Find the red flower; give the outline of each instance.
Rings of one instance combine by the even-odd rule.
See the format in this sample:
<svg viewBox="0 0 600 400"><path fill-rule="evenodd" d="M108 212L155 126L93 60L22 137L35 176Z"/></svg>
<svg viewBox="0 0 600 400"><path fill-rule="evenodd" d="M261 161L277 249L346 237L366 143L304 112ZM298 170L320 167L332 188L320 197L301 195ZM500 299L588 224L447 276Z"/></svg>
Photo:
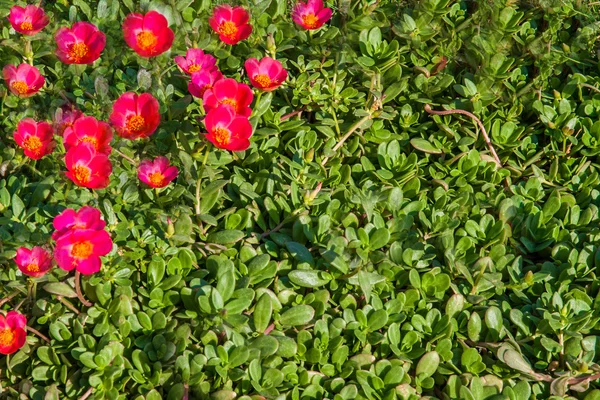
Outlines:
<svg viewBox="0 0 600 400"><path fill-rule="evenodd" d="M218 148L233 151L242 151L247 149L250 144L249 139L252 134L252 127L247 117L236 114L235 110L230 105L223 105L211 110L207 115L204 121L207 131L206 138Z"/></svg>
<svg viewBox="0 0 600 400"><path fill-rule="evenodd" d="M103 230L106 225L99 210L90 206L85 206L77 211L73 209L67 209L53 219L53 224L55 231L52 235L52 239L56 240L70 231L77 229L82 229L86 230L90 229L95 230Z"/></svg>
<svg viewBox="0 0 600 400"><path fill-rule="evenodd" d="M10 65L6 65L3 69L3 75L10 91L14 94L20 97L29 97L38 92L45 82L45 80L37 68L28 64L21 64L17 67Z"/></svg>
<svg viewBox="0 0 600 400"><path fill-rule="evenodd" d="M329 8L325 8L322 0L307 0L307 2L298 1L293 9L292 16L293 21L297 24L308 30L315 30L321 28L331 17L333 11Z"/></svg>
<svg viewBox="0 0 600 400"><path fill-rule="evenodd" d="M141 162L138 168L138 178L143 182L154 188L162 188L166 186L177 177L178 173L177 167L171 166L168 158L160 156L154 159L154 161L146 160Z"/></svg>
<svg viewBox="0 0 600 400"><path fill-rule="evenodd" d="M206 54L200 49L191 48L187 50L185 57L181 56L176 56L174 60L184 72L190 75L202 71L206 71L210 72L219 69L216 65L216 59L212 55Z"/></svg>
<svg viewBox="0 0 600 400"><path fill-rule="evenodd" d="M47 155L52 153L55 145L53 138L53 130L52 125L44 121L42 122L37 122L31 118L27 118L18 122L17 129L13 134L16 142L19 146L24 149L24 154L31 159L38 160Z"/></svg>
<svg viewBox="0 0 600 400"><path fill-rule="evenodd" d="M127 44L142 57L152 57L160 55L170 48L174 40L174 33L168 26L168 21L163 15L155 11L151 11L144 15L137 13L132 13L127 16L123 24L124 37Z"/></svg>
<svg viewBox="0 0 600 400"><path fill-rule="evenodd" d="M82 229L75 229L61 236L56 242L55 259L59 267L64 270L69 271L75 268L81 273L85 275L89 275L99 271L101 267L101 262L100 257L109 253L112 249L113 242L109 234L104 230Z"/></svg>
<svg viewBox="0 0 600 400"><path fill-rule="evenodd" d="M209 24L215 32L219 34L219 38L225 43L231 45L236 45L239 41L244 40L252 33L252 26L248 24L249 16L248 12L242 7L238 6L235 7L226 4L215 7L213 14L209 20Z"/></svg>
<svg viewBox="0 0 600 400"><path fill-rule="evenodd" d="M208 89L212 89L215 83L223 78L223 76L221 72L217 70L211 72L203 70L192 74L190 83L188 83L188 89L191 94L196 97L202 98L204 94Z"/></svg>
<svg viewBox="0 0 600 400"><path fill-rule="evenodd" d="M96 26L87 22L76 22L71 28L63 27L58 30L55 36L55 40L57 44L56 56L64 63L69 64L90 64L99 58L101 53L105 47L106 41L106 37L104 33L98 30Z"/></svg>
<svg viewBox="0 0 600 400"><path fill-rule="evenodd" d="M72 106L66 106L57 110L55 114L55 122L54 122L57 134L61 135L66 134L66 131L72 128L77 119L85 115L81 111Z"/></svg>
<svg viewBox="0 0 600 400"><path fill-rule="evenodd" d="M280 62L269 57L264 57L259 61L253 57L245 61L245 67L247 74L253 86L264 91L272 91L279 87L286 79L288 74Z"/></svg>
<svg viewBox="0 0 600 400"><path fill-rule="evenodd" d="M130 92L126 92L120 96L113 105L113 111L109 118L111 123L115 128L119 136L128 139L135 139L147 137L153 134L157 128L160 122L159 105L158 101L149 93L144 93L140 95Z"/></svg>
<svg viewBox="0 0 600 400"><path fill-rule="evenodd" d="M36 278L40 277L49 271L52 265L52 254L41 247L35 245L31 250L22 246L17 250L17 254L15 258L15 261L20 271L26 275Z"/></svg>
<svg viewBox="0 0 600 400"><path fill-rule="evenodd" d="M111 151L110 143L113 137L112 131L110 127L107 123L96 120L94 117L88 116L83 116L75 121L72 128L66 130L64 134L64 144L67 151L71 148L85 142L92 144L95 150L108 155Z"/></svg>
<svg viewBox="0 0 600 400"><path fill-rule="evenodd" d="M43 9L33 5L27 5L25 8L18 6L11 7L8 19L14 30L20 33L31 36L41 31L49 22L49 18L45 14Z"/></svg>
<svg viewBox="0 0 600 400"><path fill-rule="evenodd" d="M70 148L65 157L65 161L67 169L66 176L79 186L94 189L101 189L107 187L109 183L109 178L112 171L112 166L106 154L97 152L91 143L84 142L74 147Z"/></svg>
<svg viewBox="0 0 600 400"><path fill-rule="evenodd" d="M0 354L7 355L12 354L19 350L25 343L27 335L25 329L27 322L26 318L21 314L15 311L9 311L5 317L0 313Z"/></svg>
<svg viewBox="0 0 600 400"><path fill-rule="evenodd" d="M203 103L204 107L207 112L216 107L222 104L229 105L233 107L236 113L247 117L251 115L252 111L249 106L252 102L253 98L253 93L251 89L248 85L238 82L231 78L228 78L219 80L215 83L212 89L206 91L203 96Z"/></svg>

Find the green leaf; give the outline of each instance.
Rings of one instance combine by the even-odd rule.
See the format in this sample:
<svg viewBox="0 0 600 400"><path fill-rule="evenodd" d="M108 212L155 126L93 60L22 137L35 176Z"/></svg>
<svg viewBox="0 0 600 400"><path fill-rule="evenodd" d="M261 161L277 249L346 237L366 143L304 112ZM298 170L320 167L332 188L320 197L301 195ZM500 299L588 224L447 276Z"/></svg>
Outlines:
<svg viewBox="0 0 600 400"><path fill-rule="evenodd" d="M77 295L74 289L66 283L61 283L58 282L54 283L48 283L43 286L44 290L50 293L61 296L71 298L76 298Z"/></svg>
<svg viewBox="0 0 600 400"><path fill-rule="evenodd" d="M233 244L239 241L245 237L244 232L237 230L226 230L213 233L209 234L207 238L207 242L212 243L221 244L219 245Z"/></svg>
<svg viewBox="0 0 600 400"><path fill-rule="evenodd" d="M263 293L260 297L256 304L253 314L253 319L255 328L257 332L264 332L268 326L270 322L272 315L272 304L271 297L267 293Z"/></svg>
<svg viewBox="0 0 600 400"><path fill-rule="evenodd" d="M299 305L291 308L282 313L280 317L279 322L283 325L296 326L300 326L308 324L313 318L315 314L315 310L311 306L307 305Z"/></svg>
<svg viewBox="0 0 600 400"><path fill-rule="evenodd" d="M331 276L321 271L305 270L293 270L288 275L289 279L295 284L302 287L315 288L325 285L331 280Z"/></svg>
<svg viewBox="0 0 600 400"><path fill-rule="evenodd" d="M429 154L442 154L442 151L438 149L432 144L428 141L424 139L420 138L414 138L410 140L411 145L416 149Z"/></svg>

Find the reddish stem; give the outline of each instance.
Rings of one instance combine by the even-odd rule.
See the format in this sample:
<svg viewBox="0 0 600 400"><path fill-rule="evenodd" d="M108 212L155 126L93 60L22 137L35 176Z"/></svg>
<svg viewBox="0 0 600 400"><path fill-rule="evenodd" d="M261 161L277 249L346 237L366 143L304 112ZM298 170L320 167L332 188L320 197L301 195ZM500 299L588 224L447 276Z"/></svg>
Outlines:
<svg viewBox="0 0 600 400"><path fill-rule="evenodd" d="M93 304L85 299L81 290L80 283L80 275L81 275L79 271L76 271L75 276L75 287L76 293L81 303L87 307L91 307Z"/></svg>

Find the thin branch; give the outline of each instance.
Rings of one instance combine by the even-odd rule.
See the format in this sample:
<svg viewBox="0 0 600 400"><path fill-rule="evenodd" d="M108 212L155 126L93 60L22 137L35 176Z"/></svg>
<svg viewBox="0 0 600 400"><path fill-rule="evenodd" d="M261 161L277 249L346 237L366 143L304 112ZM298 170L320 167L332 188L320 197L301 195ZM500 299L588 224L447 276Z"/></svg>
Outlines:
<svg viewBox="0 0 600 400"><path fill-rule="evenodd" d="M80 311L69 301L63 298L62 296L58 295L55 297L68 308L76 314L79 315L80 313Z"/></svg>
<svg viewBox="0 0 600 400"><path fill-rule="evenodd" d="M303 209L297 209L294 211L280 223L274 228L260 235L259 240L262 240L267 237L271 234L277 232L286 224L290 222L300 215L300 211Z"/></svg>
<svg viewBox="0 0 600 400"><path fill-rule="evenodd" d="M300 114L304 111L306 107L304 106L298 110L292 112L288 114L284 115L280 118L280 122L282 122L296 115Z"/></svg>
<svg viewBox="0 0 600 400"><path fill-rule="evenodd" d="M126 160L130 162L134 166L138 164L133 160L133 159L121 152L115 148L113 148L113 152L114 151Z"/></svg>
<svg viewBox="0 0 600 400"><path fill-rule="evenodd" d="M586 83L582 83L581 86L586 88L591 89L595 91L600 93L600 89L599 89L592 85Z"/></svg>
<svg viewBox="0 0 600 400"><path fill-rule="evenodd" d="M49 343L51 342L50 339L37 330L29 326L26 326L26 329L29 331L33 333L46 342Z"/></svg>
<svg viewBox="0 0 600 400"><path fill-rule="evenodd" d="M11 300L21 292L19 290L15 290L12 292L6 297L2 299L0 299L0 306L1 306L5 303L10 301Z"/></svg>
<svg viewBox="0 0 600 400"><path fill-rule="evenodd" d="M333 148L331 151L336 152L352 134L353 133L362 126L362 124L369 120L373 118L373 114L369 114L365 116L351 127L348 131ZM324 166L327 162L329 158L330 157L326 157L321 161L321 165Z"/></svg>
<svg viewBox="0 0 600 400"><path fill-rule="evenodd" d="M479 127L484 137L484 139L498 167L502 168L502 163L497 154L485 129L480 119L473 114L467 111L463 110L454 110L438 111L432 110L430 104L425 104L424 108L427 113L437 115L444 115L459 114L467 116L474 120Z"/></svg>
<svg viewBox="0 0 600 400"><path fill-rule="evenodd" d="M93 304L85 299L81 290L80 283L80 277L81 273L77 270L75 273L75 287L76 293L81 303L87 307L91 307Z"/></svg>
<svg viewBox="0 0 600 400"><path fill-rule="evenodd" d="M78 399L81 400L86 400L93 392L94 388L92 387L91 387Z"/></svg>

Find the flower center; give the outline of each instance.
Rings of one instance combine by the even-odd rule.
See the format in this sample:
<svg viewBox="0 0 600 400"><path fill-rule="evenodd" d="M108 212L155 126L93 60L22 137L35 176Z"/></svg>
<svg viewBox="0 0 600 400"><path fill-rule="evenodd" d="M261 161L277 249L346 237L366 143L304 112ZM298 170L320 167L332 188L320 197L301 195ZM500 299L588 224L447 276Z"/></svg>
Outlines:
<svg viewBox="0 0 600 400"><path fill-rule="evenodd" d="M69 57L75 62L79 62L87 56L89 52L89 47L84 43L76 43L69 47Z"/></svg>
<svg viewBox="0 0 600 400"><path fill-rule="evenodd" d="M0 331L0 345L4 346L8 346L13 344L15 339L15 335L12 330L8 329L5 329Z"/></svg>
<svg viewBox="0 0 600 400"><path fill-rule="evenodd" d="M74 244L71 250L71 255L76 258L83 258L81 259L88 258L93 252L93 246L91 242L89 241L83 241L85 242L81 242Z"/></svg>
<svg viewBox="0 0 600 400"><path fill-rule="evenodd" d="M225 21L220 25L218 30L219 34L220 34L226 37L231 40L233 40L238 32L238 28L234 22L230 21Z"/></svg>
<svg viewBox="0 0 600 400"><path fill-rule="evenodd" d="M189 74L190 73L194 73L200 71L202 68L202 66L197 64L193 64L188 67Z"/></svg>
<svg viewBox="0 0 600 400"><path fill-rule="evenodd" d="M134 115L129 117L126 123L126 127L129 132L138 133L144 130L145 128L145 118L140 115Z"/></svg>
<svg viewBox="0 0 600 400"><path fill-rule="evenodd" d="M229 144L231 138L231 134L229 130L224 128L218 127L217 128L213 130L213 135L215 139L215 140L219 146L224 146L228 144Z"/></svg>
<svg viewBox="0 0 600 400"><path fill-rule="evenodd" d="M224 104L232 106L237 112L237 106L238 108L237 102L235 99L227 98L222 101L222 104Z"/></svg>
<svg viewBox="0 0 600 400"><path fill-rule="evenodd" d="M318 18L313 14L307 14L302 16L302 20L304 25L308 28L310 29L314 29L318 27L318 22L319 24Z"/></svg>
<svg viewBox="0 0 600 400"><path fill-rule="evenodd" d="M30 272L35 273L40 271L39 265L35 263L30 263L26 268L27 271Z"/></svg>
<svg viewBox="0 0 600 400"><path fill-rule="evenodd" d="M157 44L158 40L155 34L151 32L147 31L143 31L136 35L137 43L140 48L147 51L154 49Z"/></svg>
<svg viewBox="0 0 600 400"><path fill-rule="evenodd" d="M262 87L268 87L270 86L272 82L270 78L267 75L261 74L254 76L254 80Z"/></svg>
<svg viewBox="0 0 600 400"><path fill-rule="evenodd" d="M200 94L202 98L204 94L207 90L208 90L213 88L214 87L210 84L208 84L204 86L200 89Z"/></svg>
<svg viewBox="0 0 600 400"><path fill-rule="evenodd" d="M154 172L149 175L149 180L153 186L161 187L164 186L165 177L164 176L161 172Z"/></svg>
<svg viewBox="0 0 600 400"><path fill-rule="evenodd" d="M15 81L11 83L11 87L19 94L24 94L28 93L29 89L29 87L26 82L20 81Z"/></svg>
<svg viewBox="0 0 600 400"><path fill-rule="evenodd" d="M38 137L34 136L30 136L25 139L23 143L23 147L32 153L36 154L37 155L41 153L41 148L42 150L43 145L41 141Z"/></svg>
<svg viewBox="0 0 600 400"><path fill-rule="evenodd" d="M25 21L21 23L19 27L20 27L21 30L25 31L29 31L33 30L33 26L31 22L29 21Z"/></svg>
<svg viewBox="0 0 600 400"><path fill-rule="evenodd" d="M90 170L86 166L78 165L73 168L73 169L72 173L76 180L81 183L88 183L90 179Z"/></svg>
<svg viewBox="0 0 600 400"><path fill-rule="evenodd" d="M98 142L97 138L89 136L84 136L81 141L83 142L90 143L98 152L99 148Z"/></svg>

